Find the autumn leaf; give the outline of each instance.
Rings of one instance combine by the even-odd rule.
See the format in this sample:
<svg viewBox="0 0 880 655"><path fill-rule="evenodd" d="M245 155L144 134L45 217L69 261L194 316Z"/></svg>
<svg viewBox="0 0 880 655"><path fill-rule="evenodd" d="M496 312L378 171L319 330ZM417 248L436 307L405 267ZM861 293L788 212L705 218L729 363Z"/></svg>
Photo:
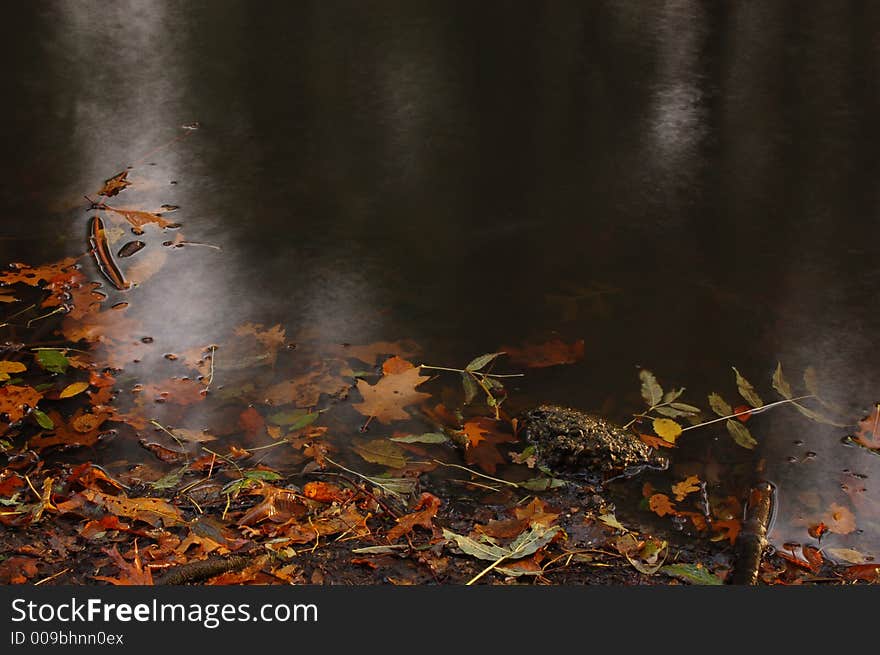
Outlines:
<svg viewBox="0 0 880 655"><path fill-rule="evenodd" d="M15 584L26 584L29 578L35 577L38 572L37 565L37 561L30 557L13 556L0 562L0 584L4 585Z"/></svg>
<svg viewBox="0 0 880 655"><path fill-rule="evenodd" d="M470 448L477 447L481 442L486 440L486 435L491 434L490 430L485 427L485 422L481 420L472 420L465 423L462 430L467 440L467 446Z"/></svg>
<svg viewBox="0 0 880 655"><path fill-rule="evenodd" d="M419 368L413 367L402 372L383 376L376 385L371 385L364 380L358 380L357 388L363 398L362 402L353 405L354 409L365 416L372 417L385 424L398 420L405 420L411 417L403 408L429 398L430 394L417 391L416 387L428 380L429 376L421 376Z"/></svg>
<svg viewBox="0 0 880 655"><path fill-rule="evenodd" d="M394 356L384 361L382 367L383 375L388 375L402 373L414 367L412 363L398 356Z"/></svg>
<svg viewBox="0 0 880 655"><path fill-rule="evenodd" d="M154 224L161 228L172 228L181 227L178 223L165 219L161 213L157 213L129 208L113 207L102 203L99 208L118 215L127 221L132 227L135 234L142 234L144 225Z"/></svg>
<svg viewBox="0 0 880 655"><path fill-rule="evenodd" d="M529 504L524 507L515 507L514 514L518 520L526 521L527 525L532 526L538 525L546 527L554 523L560 514L558 511L553 511L545 502L538 498L534 498Z"/></svg>
<svg viewBox="0 0 880 655"><path fill-rule="evenodd" d="M306 512L306 508L302 501L294 491L263 483L251 493L263 496L263 501L250 509L239 519L238 524L244 526L251 526L268 519L275 523L283 523L295 517L303 516Z"/></svg>
<svg viewBox="0 0 880 655"><path fill-rule="evenodd" d="M395 469L405 468L407 461L403 449L395 443L385 439L378 439L369 442L353 444L352 449L364 459L369 462Z"/></svg>
<svg viewBox="0 0 880 655"><path fill-rule="evenodd" d="M336 485L319 481L313 481L305 484L303 488L303 495L312 500L324 503L343 502L352 496L352 491L344 490Z"/></svg>
<svg viewBox="0 0 880 655"><path fill-rule="evenodd" d="M117 195L121 191L132 184L131 182L127 180L128 170L125 170L104 181L102 188L98 191L98 195L107 197L111 197Z"/></svg>
<svg viewBox="0 0 880 655"><path fill-rule="evenodd" d="M751 383L739 373L736 367L731 367L735 373L738 390L743 399L753 408L758 408L763 407L764 404L762 400Z"/></svg>
<svg viewBox="0 0 880 655"><path fill-rule="evenodd" d="M474 465L491 474L495 473L498 464L504 463L504 459L497 447L498 444L516 442L514 434L501 429L501 423L487 417L478 417L465 423L465 429L467 433L468 444L465 450L465 460L467 464ZM471 441L472 437L477 437L477 442L474 446Z"/></svg>
<svg viewBox="0 0 880 655"><path fill-rule="evenodd" d="M652 495L649 499L649 508L659 516L672 515L677 513L668 496L659 493Z"/></svg>
<svg viewBox="0 0 880 655"><path fill-rule="evenodd" d="M88 382L75 382L65 387L59 394L59 398L63 399L72 397L77 395L88 389L90 385Z"/></svg>
<svg viewBox="0 0 880 655"><path fill-rule="evenodd" d="M740 422L729 418L725 423L727 430L735 442L742 447L748 449L754 449L757 443L748 428Z"/></svg>
<svg viewBox="0 0 880 655"><path fill-rule="evenodd" d="M674 444L676 440L682 433L683 429L678 423L670 419L664 418L658 418L653 420L652 425L655 433L660 437L666 441Z"/></svg>
<svg viewBox="0 0 880 655"><path fill-rule="evenodd" d="M6 381L10 379L10 373L18 373L26 371L26 366L20 362L8 361L0 361L0 381Z"/></svg>
<svg viewBox="0 0 880 655"><path fill-rule="evenodd" d="M250 336L254 338L267 349L270 351L276 351L285 345L286 341L286 335L285 331L279 323L269 329L261 324L256 324L248 322L235 329L234 334L239 337Z"/></svg>
<svg viewBox="0 0 880 655"><path fill-rule="evenodd" d="M264 433L266 424L262 415L254 407L248 407L239 415L238 422L238 426L245 434L248 438L254 438Z"/></svg>
<svg viewBox="0 0 880 655"><path fill-rule="evenodd" d="M414 512L397 519L397 525L390 529L386 536L389 542L397 541L401 537L411 532L416 526L420 526L428 530L433 530L433 525L432 521L442 503L440 499L430 493L424 492L414 507Z"/></svg>
<svg viewBox="0 0 880 655"><path fill-rule="evenodd" d="M700 491L700 481L699 477L695 475L691 475L672 486L672 491L675 496L676 501L682 501L689 494Z"/></svg>
<svg viewBox="0 0 880 655"><path fill-rule="evenodd" d="M6 385L0 388L0 414L6 413L8 423L14 423L22 419L30 409L34 408L43 396L43 394L28 386Z"/></svg>
<svg viewBox="0 0 880 655"><path fill-rule="evenodd" d="M555 339L545 343L535 344L528 344L521 348L503 346L500 350L507 353L513 363L531 368L540 368L575 363L584 357L585 349L585 342L581 339L569 344L559 339ZM470 368L467 370L480 370Z"/></svg>
<svg viewBox="0 0 880 655"><path fill-rule="evenodd" d="M351 383L346 379L327 370L321 369L311 371L293 379L284 381L271 386L260 395L265 402L274 406L280 406L291 404L301 408L308 408L317 406L322 393L332 397L342 395L351 387Z"/></svg>
<svg viewBox="0 0 880 655"><path fill-rule="evenodd" d="M663 390L653 373L643 368L639 373L639 377L641 382L641 394L645 402L649 407L653 407L660 403L663 397Z"/></svg>
<svg viewBox="0 0 880 655"><path fill-rule="evenodd" d="M355 537L362 536L369 533L369 529L367 525L368 516L362 516L351 503L341 507L332 506L318 517L312 518L306 523L288 523L279 537L279 542L276 547L288 544L303 544L311 542L326 536L342 533Z"/></svg>
<svg viewBox="0 0 880 655"><path fill-rule="evenodd" d="M675 444L667 441L666 440L656 436L647 434L639 433L638 435L641 441L652 448L676 448Z"/></svg>
<svg viewBox="0 0 880 655"><path fill-rule="evenodd" d="M8 270L0 272L0 284L6 286L20 283L35 287L40 286L40 282L46 282L69 271L76 263L76 259L68 258L55 263L34 267L21 263L14 263L9 265Z"/></svg>
<svg viewBox="0 0 880 655"><path fill-rule="evenodd" d="M714 539L716 541L727 538L733 546L742 527L742 522L738 519L726 519L724 520L714 520L711 525L714 531L718 533Z"/></svg>
<svg viewBox="0 0 880 655"><path fill-rule="evenodd" d="M120 571L120 576L115 578L107 576L92 576L96 580L104 581L116 585L153 585L152 571L148 568L144 569L140 556L136 543L135 542L133 563L129 563L122 557L115 546L110 549L103 549L106 554L109 555Z"/></svg>
<svg viewBox="0 0 880 655"><path fill-rule="evenodd" d="M162 499L154 498L128 498L123 495L109 495L93 489L86 489L74 495L68 500L57 505L58 509L63 512L81 513L84 506L89 503L96 505L115 515L143 521L157 528L162 524L168 527L184 523L183 517L180 510Z"/></svg>
<svg viewBox="0 0 880 655"><path fill-rule="evenodd" d="M697 585L723 585L722 579L711 573L702 564L694 564L680 563L661 567L660 572L675 578Z"/></svg>

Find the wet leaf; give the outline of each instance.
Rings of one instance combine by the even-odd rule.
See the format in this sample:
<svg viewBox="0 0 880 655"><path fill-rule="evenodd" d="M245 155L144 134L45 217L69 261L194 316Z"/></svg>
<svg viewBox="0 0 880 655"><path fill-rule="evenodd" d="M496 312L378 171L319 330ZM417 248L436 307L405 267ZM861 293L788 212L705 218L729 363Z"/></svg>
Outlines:
<svg viewBox="0 0 880 655"><path fill-rule="evenodd" d="M9 423L14 423L20 420L24 417L28 410L34 408L42 397L42 394L31 387L26 386L8 385L0 387L0 413L6 413Z"/></svg>
<svg viewBox="0 0 880 655"><path fill-rule="evenodd" d="M303 516L306 512L306 507L294 491L263 484L252 492L262 496L264 500L250 509L239 519L238 525L251 526L266 520L276 523L284 523L294 517Z"/></svg>
<svg viewBox="0 0 880 655"><path fill-rule="evenodd" d="M557 478L547 477L537 477L532 479L517 483L518 487L534 491L545 491L566 486L567 483L563 480Z"/></svg>
<svg viewBox="0 0 880 655"><path fill-rule="evenodd" d="M357 453L366 461L388 467L394 469L400 469L405 467L407 463L405 453L401 447L386 439L378 439L364 443L355 443L351 448Z"/></svg>
<svg viewBox="0 0 880 655"><path fill-rule="evenodd" d="M127 180L128 170L124 170L116 175L104 181L102 188L98 191L98 195L108 197L112 197L116 195L121 191L132 184L131 182Z"/></svg>
<svg viewBox="0 0 880 655"><path fill-rule="evenodd" d="M728 419L725 423L727 430L735 442L742 447L748 449L754 449L757 443L748 428L742 423L736 420Z"/></svg>
<svg viewBox="0 0 880 655"><path fill-rule="evenodd" d="M672 515L676 514L676 511L669 498L669 497L664 494L653 494L649 499L649 506L651 510L659 516Z"/></svg>
<svg viewBox="0 0 880 655"><path fill-rule="evenodd" d="M320 412L310 412L306 410L300 409L282 412L278 412L268 416L269 421L274 424L287 427L289 431L296 431L308 426L315 422L320 415Z"/></svg>
<svg viewBox="0 0 880 655"><path fill-rule="evenodd" d="M154 224L163 229L179 227L179 224L164 218L162 214L130 208L114 207L104 204L100 208L116 214L128 222L132 226L133 230L136 234L142 234L144 225Z"/></svg>
<svg viewBox="0 0 880 655"><path fill-rule="evenodd" d="M414 367L403 372L389 375L384 375L377 384L371 385L363 380L358 380L357 387L363 398L363 402L354 404L354 409L365 416L372 416L378 421L386 424L398 420L405 420L411 417L403 408L429 398L430 394L417 391L416 387L428 380L429 376L421 376L418 368Z"/></svg>
<svg viewBox="0 0 880 655"><path fill-rule="evenodd" d="M627 533L617 538L615 545L619 552L624 555L631 565L640 572L647 575L652 575L658 571L665 561L668 554L668 542L650 537L641 542L631 533Z"/></svg>
<svg viewBox="0 0 880 655"><path fill-rule="evenodd" d="M638 375L641 381L641 394L645 402L649 407L653 407L662 402L663 394L663 390L653 373L643 368Z"/></svg>
<svg viewBox="0 0 880 655"><path fill-rule="evenodd" d="M57 506L60 511L76 513L87 503L98 505L114 515L140 520L158 528L162 523L167 527L179 525L185 522L180 510L162 499L154 498L128 498L123 495L114 496L91 489L85 489Z"/></svg>
<svg viewBox="0 0 880 655"><path fill-rule="evenodd" d="M775 390L786 399L789 399L793 398L792 390L790 385L784 377L783 374L781 363L778 363L772 378L772 385Z"/></svg>
<svg viewBox="0 0 880 655"><path fill-rule="evenodd" d="M688 495L700 491L700 481L699 477L695 475L691 475L672 486L672 491L675 496L676 501L682 501Z"/></svg>
<svg viewBox="0 0 880 655"><path fill-rule="evenodd" d="M695 564L681 563L677 564L667 565L660 568L660 572L672 577L697 585L722 585L723 581L717 576L709 572L705 567L700 564Z"/></svg>
<svg viewBox="0 0 880 655"><path fill-rule="evenodd" d="M465 452L465 460L468 465L475 465L490 474L495 473L498 464L504 463L504 459L496 446L501 443L511 443L517 441L513 434L502 429L502 423L486 417L478 417L466 422L463 431L466 437L467 445Z"/></svg>
<svg viewBox="0 0 880 655"><path fill-rule="evenodd" d="M397 519L397 525L390 529L386 536L389 542L393 542L405 535L410 533L416 526L420 526L428 530L433 530L433 520L443 502L440 499L429 493L423 493L414 508L414 512Z"/></svg>
<svg viewBox="0 0 880 655"><path fill-rule="evenodd" d="M90 385L88 382L75 382L65 387L59 394L59 398L63 399L72 397L77 395L88 389Z"/></svg>
<svg viewBox="0 0 880 655"><path fill-rule="evenodd" d="M610 527L620 530L627 531L627 530L619 521L613 513L599 515L598 519Z"/></svg>
<svg viewBox="0 0 880 655"><path fill-rule="evenodd" d="M116 585L153 585L153 580L150 568L144 568L136 545L135 543L134 556L133 563L128 563L120 554L115 546L111 549L103 549L111 558L120 570L120 575L116 578L105 576L92 576L96 580L104 581Z"/></svg>
<svg viewBox="0 0 880 655"><path fill-rule="evenodd" d="M52 430L55 426L53 420L46 414L42 411L38 409L33 409L33 415L39 425L43 428L47 430Z"/></svg>
<svg viewBox="0 0 880 655"><path fill-rule="evenodd" d="M447 540L452 541L465 553L479 559L493 561L507 559L519 559L532 554L549 543L562 529L557 526L550 527L534 526L523 533L507 546L499 546L487 536L478 541L467 536L457 534L446 529L443 530L443 535Z"/></svg>
<svg viewBox="0 0 880 655"><path fill-rule="evenodd" d="M49 372L62 374L66 372L69 365L69 360L61 351L53 349L44 349L37 351L36 360L40 367Z"/></svg>
<svg viewBox="0 0 880 655"><path fill-rule="evenodd" d="M638 435L641 441L652 448L674 448L675 444L653 435L639 433Z"/></svg>
<svg viewBox="0 0 880 655"><path fill-rule="evenodd" d="M496 358L505 353L503 352L488 353L474 358L465 368L466 371L475 372L479 371L495 360Z"/></svg>
<svg viewBox="0 0 880 655"><path fill-rule="evenodd" d="M347 392L351 385L350 381L341 376L323 368L318 370L311 371L293 379L284 381L271 386L262 394L265 402L277 406L292 404L301 408L311 408L318 405L321 395L325 394L332 397L341 395Z"/></svg>
<svg viewBox="0 0 880 655"><path fill-rule="evenodd" d="M670 443L675 443L676 439L682 434L682 427L673 420L665 418L659 418L653 420L652 424L654 432L661 438Z"/></svg>
<svg viewBox="0 0 880 655"><path fill-rule="evenodd" d="M462 373L462 382L464 393L464 400L465 404L470 404L480 391L480 387L474 379L469 373Z"/></svg>
<svg viewBox="0 0 880 655"><path fill-rule="evenodd" d="M754 388L749 381L745 379L735 367L731 367L735 372L738 391L743 398L752 408L761 408L764 404Z"/></svg>
<svg viewBox="0 0 880 655"><path fill-rule="evenodd" d="M10 379L10 373L18 373L26 371L26 367L22 362L4 361L0 361L0 381L6 381Z"/></svg>
<svg viewBox="0 0 880 655"><path fill-rule="evenodd" d="M187 470L187 465L180 468L167 474L158 480L147 483L149 487L157 491L161 491L175 488L179 485L186 470Z"/></svg>
<svg viewBox="0 0 880 655"><path fill-rule="evenodd" d="M322 537L342 533L355 537L363 536L369 533L369 529L366 524L368 517L361 515L351 503L343 507L332 506L316 519L312 519L307 523L292 523L286 529L284 535L287 544L309 543Z"/></svg>
<svg viewBox="0 0 880 655"><path fill-rule="evenodd" d="M708 397L708 401L711 408L719 417L726 417L732 415L733 411L732 407L717 393L711 393Z"/></svg>
<svg viewBox="0 0 880 655"><path fill-rule="evenodd" d="M390 440L395 442L404 443L427 443L431 444L444 443L450 440L444 433L432 432L434 433L426 433L418 435L411 435L391 437Z"/></svg>
<svg viewBox="0 0 880 655"><path fill-rule="evenodd" d="M858 580L870 582L877 582L880 578L880 564L864 564L847 567L842 573L842 577L847 580Z"/></svg>
<svg viewBox="0 0 880 655"><path fill-rule="evenodd" d="M30 557L13 556L0 562L0 584L6 585L13 584L26 584L30 578L34 577L38 574L37 561Z"/></svg>
<svg viewBox="0 0 880 655"><path fill-rule="evenodd" d="M351 492L332 484L320 481L312 481L304 485L303 490L303 495L312 500L324 503L343 502L351 497Z"/></svg>

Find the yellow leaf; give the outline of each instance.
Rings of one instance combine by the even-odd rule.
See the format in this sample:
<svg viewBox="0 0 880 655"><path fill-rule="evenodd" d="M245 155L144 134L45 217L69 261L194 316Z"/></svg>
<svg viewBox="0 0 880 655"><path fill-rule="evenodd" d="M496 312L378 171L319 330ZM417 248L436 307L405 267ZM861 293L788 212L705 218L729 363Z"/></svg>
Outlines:
<svg viewBox="0 0 880 655"><path fill-rule="evenodd" d="M700 481L697 475L691 475L672 486L672 491L677 501L682 501L688 494L700 491Z"/></svg>
<svg viewBox="0 0 880 655"><path fill-rule="evenodd" d="M655 434L656 434L669 443L675 443L676 439L680 436L683 430L681 426L676 422L670 419L664 418L653 419L653 427Z"/></svg>
<svg viewBox="0 0 880 655"><path fill-rule="evenodd" d="M89 383L85 382L76 382L69 385L62 390L59 395L59 398L67 398L72 397L81 393L89 388Z"/></svg>
<svg viewBox="0 0 880 655"><path fill-rule="evenodd" d="M23 372L26 370L26 366L20 362L16 362L3 360L4 361L0 361L0 373L14 373Z"/></svg>

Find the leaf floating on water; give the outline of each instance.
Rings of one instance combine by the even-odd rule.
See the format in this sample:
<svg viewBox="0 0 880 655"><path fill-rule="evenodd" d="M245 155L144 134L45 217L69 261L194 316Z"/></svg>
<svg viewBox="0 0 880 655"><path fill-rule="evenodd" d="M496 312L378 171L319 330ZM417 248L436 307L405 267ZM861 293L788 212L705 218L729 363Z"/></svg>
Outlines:
<svg viewBox="0 0 880 655"><path fill-rule="evenodd" d="M663 390L653 373L643 368L638 375L641 381L641 394L646 403L651 407L655 406L661 402L663 397Z"/></svg>
<svg viewBox="0 0 880 655"><path fill-rule="evenodd" d="M59 398L63 399L72 397L78 395L90 387L89 382L75 382L65 387L59 394Z"/></svg>
<svg viewBox="0 0 880 655"><path fill-rule="evenodd" d="M414 367L403 372L389 375L384 375L377 384L371 385L363 380L358 380L357 387L363 398L363 402L354 404L354 409L365 416L371 416L380 422L387 424L396 420L407 420L410 416L404 408L429 398L430 394L417 391L416 387L428 380L429 376L420 376L420 368Z"/></svg>
<svg viewBox="0 0 880 655"><path fill-rule="evenodd" d="M121 258L130 257L145 247L145 242L135 240L128 242L121 247L117 254L117 256Z"/></svg>
<svg viewBox="0 0 880 655"><path fill-rule="evenodd" d="M676 439L681 435L683 430L681 426L673 420L664 418L653 419L653 428L655 433L664 440L670 443L675 443Z"/></svg>
<svg viewBox="0 0 880 655"><path fill-rule="evenodd" d="M482 369L505 352L496 352L494 353L484 354L473 359L465 368L466 371L476 372Z"/></svg>
<svg viewBox="0 0 880 655"><path fill-rule="evenodd" d="M700 491L700 481L699 477L695 475L691 475L672 486L672 491L677 501L682 501L688 495Z"/></svg>
<svg viewBox="0 0 880 655"><path fill-rule="evenodd" d="M353 445L352 449L362 457L366 461L388 467L394 469L400 469L405 467L407 463L404 451L401 447L390 441L385 439L378 439L364 443L357 443Z"/></svg>
<svg viewBox="0 0 880 655"><path fill-rule="evenodd" d="M711 393L708 397L708 401L711 408L718 416L723 417L729 416L733 414L733 409L718 393Z"/></svg>
<svg viewBox="0 0 880 655"><path fill-rule="evenodd" d="M125 170L110 178L105 181L101 189L99 190L98 195L109 197L115 196L121 191L132 184L131 182L127 180L128 170Z"/></svg>
<svg viewBox="0 0 880 655"><path fill-rule="evenodd" d="M524 532L507 546L501 546L497 544L490 538L485 536L479 541L464 535L459 535L444 528L443 537L449 541L454 541L458 548L467 554L479 559L493 561L508 559L519 559L532 554L550 542L562 530L559 526L547 527L535 525Z"/></svg>
<svg viewBox="0 0 880 655"><path fill-rule="evenodd" d="M781 363L778 363L772 378L772 387L785 398L789 399L793 398L792 390L790 385L784 377L783 374Z"/></svg>
<svg viewBox="0 0 880 655"><path fill-rule="evenodd" d="M33 415L39 425L43 428L47 430L52 430L55 426L53 420L46 414L42 411L38 409L33 409Z"/></svg>
<svg viewBox="0 0 880 655"><path fill-rule="evenodd" d="M132 226L133 230L136 234L142 234L144 225L154 224L163 229L180 227L181 224L166 220L161 214L140 210L125 208L112 207L108 205L101 205L101 209L112 212L122 217Z"/></svg>
<svg viewBox="0 0 880 655"><path fill-rule="evenodd" d="M53 349L45 349L37 351L36 359L39 365L48 372L62 374L66 372L69 365L69 360L61 351Z"/></svg>
<svg viewBox="0 0 880 655"><path fill-rule="evenodd" d="M736 367L732 367L735 373L738 390L740 394L746 402L754 408L758 408L763 407L764 403L750 382L742 376Z"/></svg>
<svg viewBox="0 0 880 655"><path fill-rule="evenodd" d="M411 435L391 437L390 440L395 442L404 443L427 443L432 444L449 442L449 438L443 433L434 432L432 433L426 433L418 435Z"/></svg>
<svg viewBox="0 0 880 655"><path fill-rule="evenodd" d="M736 420L728 419L725 424L729 433L735 442L742 447L748 449L754 449L757 443L748 428L742 423Z"/></svg>

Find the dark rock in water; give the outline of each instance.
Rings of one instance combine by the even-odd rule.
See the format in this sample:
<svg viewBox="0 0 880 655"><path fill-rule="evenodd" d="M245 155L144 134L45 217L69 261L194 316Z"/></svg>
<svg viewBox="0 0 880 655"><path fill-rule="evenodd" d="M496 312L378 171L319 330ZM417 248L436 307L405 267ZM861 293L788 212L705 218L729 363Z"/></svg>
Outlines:
<svg viewBox="0 0 880 655"><path fill-rule="evenodd" d="M632 476L647 468L663 469L669 464L667 459L658 455L635 435L601 418L572 409L550 405L542 405L523 416L525 438L534 446L538 465L547 468L555 474L566 474L595 479L600 481L619 476Z"/></svg>

